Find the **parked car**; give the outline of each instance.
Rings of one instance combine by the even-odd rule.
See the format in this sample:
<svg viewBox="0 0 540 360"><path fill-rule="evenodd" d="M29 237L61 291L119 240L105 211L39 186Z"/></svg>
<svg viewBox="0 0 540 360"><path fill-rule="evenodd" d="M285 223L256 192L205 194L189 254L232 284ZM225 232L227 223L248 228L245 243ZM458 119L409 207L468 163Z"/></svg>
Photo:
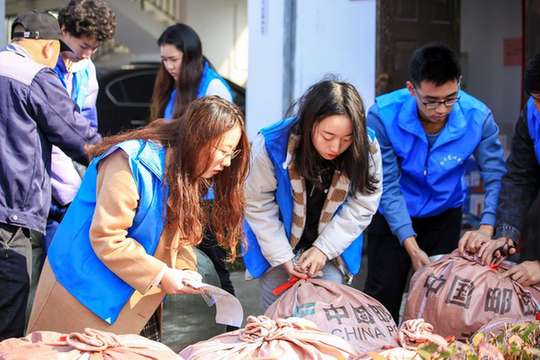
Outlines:
<svg viewBox="0 0 540 360"><path fill-rule="evenodd" d="M105 136L116 134L123 131L140 127L146 125L149 120L150 101L157 72L159 68L159 62L140 62L113 68L98 68L97 73L100 88L97 100L97 105L100 133ZM245 113L245 88L225 79L231 88L234 96L234 101Z"/></svg>

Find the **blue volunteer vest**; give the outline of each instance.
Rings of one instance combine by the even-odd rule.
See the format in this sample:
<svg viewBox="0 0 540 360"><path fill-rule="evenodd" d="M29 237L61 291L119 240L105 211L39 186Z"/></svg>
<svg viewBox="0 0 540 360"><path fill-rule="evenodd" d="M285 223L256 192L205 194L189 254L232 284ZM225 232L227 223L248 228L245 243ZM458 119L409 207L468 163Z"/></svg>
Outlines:
<svg viewBox="0 0 540 360"><path fill-rule="evenodd" d="M207 92L210 82L217 79L223 83L228 90L231 95L231 98L234 98L231 90L229 86L225 80L213 69L209 66L208 62L205 62L203 68L202 75L197 93L197 99L205 96ZM175 105L177 93L175 88L171 93L166 107L164 111L164 119L172 119L175 109Z"/></svg>
<svg viewBox="0 0 540 360"><path fill-rule="evenodd" d="M260 131L264 138L266 150L274 168L274 172L277 182L277 186L275 192L275 198L279 208L279 217L284 226L286 236L289 240L291 235L293 212L293 203L292 190L287 167L285 164L286 161L288 141L291 128L296 124L296 118L289 118L278 122ZM262 253L256 237L246 219L244 221L244 230L247 240L247 250L243 257L246 268L253 277L257 278L264 274L270 265ZM347 269L352 275L357 275L360 269L363 239L363 234L356 238L341 255ZM367 129L372 142L374 138L374 133L369 129ZM340 210L340 206L334 215Z"/></svg>
<svg viewBox="0 0 540 360"><path fill-rule="evenodd" d="M106 267L96 255L90 243L89 232L96 204L97 167L100 161L115 149L120 148L128 154L130 165L140 198L132 226L128 231L128 236L139 242L149 254L154 254L160 239L165 218L164 203L165 191L162 183L165 167L165 149L155 143L139 140L131 140L122 143L93 160L87 169L79 191L58 228L48 252L48 259L56 278L64 288L89 310L109 324L114 323L123 307L135 290Z"/></svg>
<svg viewBox="0 0 540 360"><path fill-rule="evenodd" d="M463 204L466 188L463 179L466 161L474 152L481 140L484 123L490 112L485 105L463 91L459 92L460 99L453 107L446 124L430 150L426 135L419 119L415 97L411 96L406 88L376 98L378 113L400 164L400 183L401 191L406 201L409 214L413 217L425 217L437 215L449 209L459 207ZM384 214L384 208L379 210Z"/></svg>
<svg viewBox="0 0 540 360"><path fill-rule="evenodd" d="M71 97L73 101L77 104L80 110L83 110L84 103L88 93L88 87L90 76L90 70L88 66L86 68L73 74L72 88ZM60 56L57 64L54 69L65 89L67 86L65 76L67 72L64 62Z"/></svg>
<svg viewBox="0 0 540 360"><path fill-rule="evenodd" d="M534 144L534 147L537 160L540 165L540 114L534 103L534 98L530 97L527 103L527 122L529 134Z"/></svg>

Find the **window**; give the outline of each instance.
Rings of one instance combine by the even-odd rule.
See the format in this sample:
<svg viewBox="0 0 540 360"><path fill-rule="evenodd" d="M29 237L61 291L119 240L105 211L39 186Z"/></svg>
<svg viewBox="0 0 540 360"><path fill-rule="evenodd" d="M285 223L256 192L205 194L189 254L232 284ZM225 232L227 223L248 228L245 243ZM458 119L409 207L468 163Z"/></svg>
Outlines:
<svg viewBox="0 0 540 360"><path fill-rule="evenodd" d="M136 106L147 107L150 105L156 73L155 70L142 70L142 71L132 73L119 77L111 82L107 87L106 91L108 96L115 105L124 106Z"/></svg>

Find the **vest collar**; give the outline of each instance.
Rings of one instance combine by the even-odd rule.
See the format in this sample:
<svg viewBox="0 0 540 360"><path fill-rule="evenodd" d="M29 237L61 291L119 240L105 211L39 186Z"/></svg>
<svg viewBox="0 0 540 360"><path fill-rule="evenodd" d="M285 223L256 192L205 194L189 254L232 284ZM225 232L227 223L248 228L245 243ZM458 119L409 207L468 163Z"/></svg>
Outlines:
<svg viewBox="0 0 540 360"><path fill-rule="evenodd" d="M462 110L459 101L455 105L449 115L447 123L442 130L440 135L437 139L432 148L432 150L456 139L460 138L464 135L467 130L467 122Z"/></svg>
<svg viewBox="0 0 540 360"><path fill-rule="evenodd" d="M162 146L148 140L141 150L139 154L139 160L153 173L161 180L163 180L165 165L166 151L165 147Z"/></svg>
<svg viewBox="0 0 540 360"><path fill-rule="evenodd" d="M119 148L126 152L126 153L136 155L141 164L142 164L148 169L161 181L163 180L165 165L166 153L166 149L162 146L151 141L139 140L129 140L111 147L98 158L103 159Z"/></svg>
<svg viewBox="0 0 540 360"><path fill-rule="evenodd" d="M449 113L447 122L441 131L440 135L433 146L432 150L454 140L463 136L467 128L467 123L459 102L459 100L453 107L451 112ZM427 140L426 135L421 123L418 113L417 105L415 97L410 96L404 103L398 116L398 124L400 128L418 137L427 144Z"/></svg>
<svg viewBox="0 0 540 360"><path fill-rule="evenodd" d="M400 111L398 115L398 126L402 129L418 137L427 144L427 139L419 117L417 107L416 98L412 96L408 96L404 102Z"/></svg>

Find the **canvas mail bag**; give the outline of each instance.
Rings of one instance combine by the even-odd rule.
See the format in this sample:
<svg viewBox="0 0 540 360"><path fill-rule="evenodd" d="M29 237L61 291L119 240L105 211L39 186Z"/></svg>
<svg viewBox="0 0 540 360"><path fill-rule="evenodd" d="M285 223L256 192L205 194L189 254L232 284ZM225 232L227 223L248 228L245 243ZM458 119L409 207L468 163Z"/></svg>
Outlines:
<svg viewBox="0 0 540 360"><path fill-rule="evenodd" d="M524 287L509 278L500 278L499 274L512 267L512 263L504 262L497 267L482 265L478 259L469 255L461 255L456 249L454 252L418 270L411 279L404 320L422 318L434 326L434 332L443 336L454 336L458 339L463 340L469 337L483 326L494 319L503 317L517 319L533 319L540 308L540 287Z"/></svg>
<svg viewBox="0 0 540 360"><path fill-rule="evenodd" d="M386 348L399 346L397 340L397 327L391 315L385 307L373 298L349 286L318 279L309 279L307 280L299 280L269 307L265 314L273 319L286 318L291 316L304 318L312 321L322 330L345 339L361 354Z"/></svg>
<svg viewBox="0 0 540 360"><path fill-rule="evenodd" d="M344 360L357 354L349 344L339 337L322 332L310 321L298 318L280 319L275 321L265 316L248 316L245 328L219 335L206 341L202 341L187 347L179 354L188 360L244 360L259 359L302 360L332 360L339 359Z"/></svg>
<svg viewBox="0 0 540 360"><path fill-rule="evenodd" d="M119 335L87 328L84 332L65 334L49 331L35 331L22 338L12 338L0 342L0 360L26 360L30 359L37 360L120 360L182 360L182 358L165 345L145 338L138 335Z"/></svg>

